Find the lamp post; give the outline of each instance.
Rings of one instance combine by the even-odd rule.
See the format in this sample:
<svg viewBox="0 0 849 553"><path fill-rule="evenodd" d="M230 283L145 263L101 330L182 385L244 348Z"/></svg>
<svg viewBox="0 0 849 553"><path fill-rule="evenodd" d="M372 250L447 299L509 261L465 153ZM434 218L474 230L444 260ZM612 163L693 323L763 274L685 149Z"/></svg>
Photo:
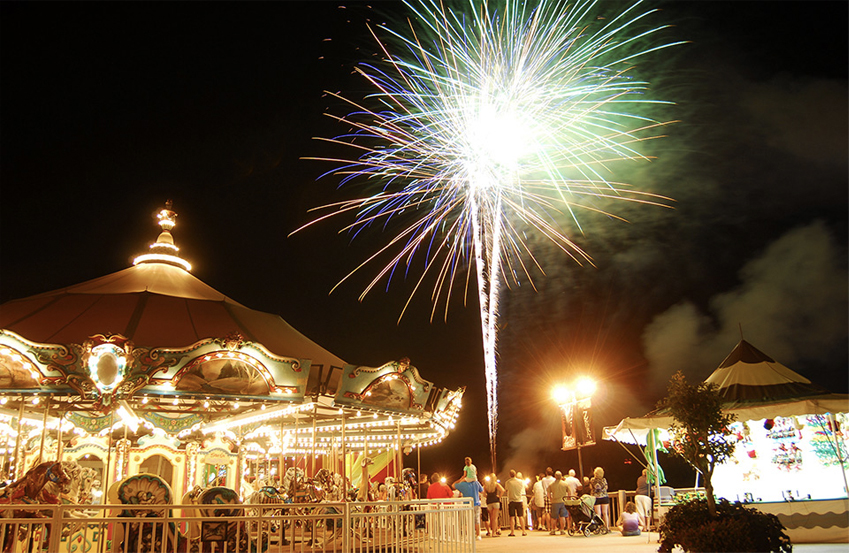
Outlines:
<svg viewBox="0 0 849 553"><path fill-rule="evenodd" d="M560 408L562 421L562 432L561 449L565 451L577 449L580 477L583 481L583 470L581 448L596 444L592 431L592 422L590 410L591 406L591 397L598 385L591 379L584 377L574 382L571 386L558 386L552 391L552 396Z"/></svg>

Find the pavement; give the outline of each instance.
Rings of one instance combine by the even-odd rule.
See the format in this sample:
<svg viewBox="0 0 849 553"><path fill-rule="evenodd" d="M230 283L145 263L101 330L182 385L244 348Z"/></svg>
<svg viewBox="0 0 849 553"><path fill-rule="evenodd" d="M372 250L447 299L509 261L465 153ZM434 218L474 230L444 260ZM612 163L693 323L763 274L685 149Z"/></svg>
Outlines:
<svg viewBox="0 0 849 553"><path fill-rule="evenodd" d="M535 531L529 532L527 536L508 537L505 530L500 537L488 537L484 535L480 541L476 541L476 552L486 553L493 552L516 553L580 552L631 553L656 553L659 546L659 536L657 532L645 533L639 536L622 537L619 532L614 531L607 535L575 536L562 535L552 536L547 532ZM845 542L834 544L793 544L793 553L847 553L849 546Z"/></svg>

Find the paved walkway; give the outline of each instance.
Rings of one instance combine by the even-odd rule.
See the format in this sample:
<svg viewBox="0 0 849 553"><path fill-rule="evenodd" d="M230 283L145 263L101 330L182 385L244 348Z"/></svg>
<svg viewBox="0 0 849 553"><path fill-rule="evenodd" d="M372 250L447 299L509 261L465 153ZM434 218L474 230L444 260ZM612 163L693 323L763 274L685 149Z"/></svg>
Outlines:
<svg viewBox="0 0 849 553"><path fill-rule="evenodd" d="M623 537L616 531L606 535L576 536L551 536L546 532L534 531L525 536L508 537L505 530L500 538L482 536L482 540L476 542L476 551L484 553L494 552L515 553L581 552L642 553L656 553L658 548L658 533L654 532L639 536ZM846 553L849 547L845 544L793 544L793 553Z"/></svg>

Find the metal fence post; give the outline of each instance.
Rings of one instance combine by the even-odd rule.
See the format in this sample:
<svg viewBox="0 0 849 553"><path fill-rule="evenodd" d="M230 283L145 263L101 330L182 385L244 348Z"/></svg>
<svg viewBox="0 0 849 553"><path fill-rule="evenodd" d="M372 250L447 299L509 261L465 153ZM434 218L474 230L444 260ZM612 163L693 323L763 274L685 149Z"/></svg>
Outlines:
<svg viewBox="0 0 849 553"><path fill-rule="evenodd" d="M60 546L62 534L62 528L61 524L62 518L62 507L58 505L53 508L53 511L50 524L50 530L49 551L54 552L58 552Z"/></svg>

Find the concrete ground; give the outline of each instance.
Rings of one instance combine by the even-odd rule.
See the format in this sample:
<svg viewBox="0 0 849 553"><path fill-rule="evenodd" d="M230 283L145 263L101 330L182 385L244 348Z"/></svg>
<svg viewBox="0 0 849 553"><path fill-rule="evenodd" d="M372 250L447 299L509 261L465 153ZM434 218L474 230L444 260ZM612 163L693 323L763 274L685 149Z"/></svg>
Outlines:
<svg viewBox="0 0 849 553"><path fill-rule="evenodd" d="M561 535L551 536L547 532L533 531L524 536L507 537L508 531L503 531L500 537L488 537L484 535L480 541L476 541L476 551L484 553L495 552L513 553L584 552L598 551L608 553L656 553L658 548L658 533L654 532L639 536L623 537L616 531L606 535L591 535L590 537ZM849 549L849 545L843 544L793 544L793 553L846 553Z"/></svg>

